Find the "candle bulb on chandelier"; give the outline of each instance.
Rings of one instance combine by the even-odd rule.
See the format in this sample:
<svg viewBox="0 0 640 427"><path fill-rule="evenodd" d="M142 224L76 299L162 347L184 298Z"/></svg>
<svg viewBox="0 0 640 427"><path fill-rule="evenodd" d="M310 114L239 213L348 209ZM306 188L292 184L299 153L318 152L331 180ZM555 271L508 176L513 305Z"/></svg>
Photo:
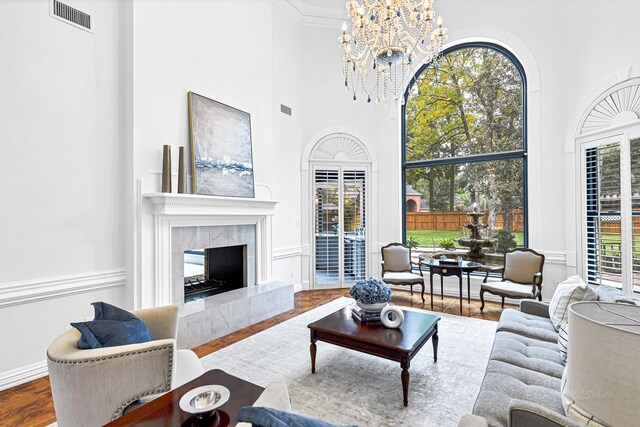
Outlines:
<svg viewBox="0 0 640 427"><path fill-rule="evenodd" d="M347 26L346 21L343 21L342 26L342 32L344 36L346 34Z"/></svg>

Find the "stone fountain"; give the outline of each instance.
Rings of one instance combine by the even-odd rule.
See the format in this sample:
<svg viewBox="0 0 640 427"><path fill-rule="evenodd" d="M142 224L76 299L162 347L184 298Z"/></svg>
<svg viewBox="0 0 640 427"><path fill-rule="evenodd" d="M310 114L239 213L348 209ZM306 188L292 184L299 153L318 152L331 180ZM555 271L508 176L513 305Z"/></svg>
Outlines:
<svg viewBox="0 0 640 427"><path fill-rule="evenodd" d="M485 215L484 213L479 213L476 203L474 205L473 212L467 213L467 217L472 219L472 223L465 223L464 227L471 230L471 237L456 238L455 241L462 246L470 248L467 257L472 260L480 259L485 257L482 247L491 247L497 243L497 239L493 238L485 238L481 237L480 230L486 228L488 224L481 223L479 218Z"/></svg>

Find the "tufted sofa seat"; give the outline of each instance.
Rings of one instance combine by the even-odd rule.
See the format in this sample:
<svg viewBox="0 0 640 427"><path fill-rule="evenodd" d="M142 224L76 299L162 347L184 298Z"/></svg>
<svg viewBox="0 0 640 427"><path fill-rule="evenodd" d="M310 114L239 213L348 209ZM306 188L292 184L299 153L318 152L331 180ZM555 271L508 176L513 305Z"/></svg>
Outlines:
<svg viewBox="0 0 640 427"><path fill-rule="evenodd" d="M532 426L549 427L557 426L574 427L581 425L564 415L560 391L561 380L564 369L557 341L558 336L548 316L548 305L537 301L523 300L519 311L512 309L504 310L499 321L493 346L482 385L473 409L473 415L467 415L460 420L459 427L501 427Z"/></svg>

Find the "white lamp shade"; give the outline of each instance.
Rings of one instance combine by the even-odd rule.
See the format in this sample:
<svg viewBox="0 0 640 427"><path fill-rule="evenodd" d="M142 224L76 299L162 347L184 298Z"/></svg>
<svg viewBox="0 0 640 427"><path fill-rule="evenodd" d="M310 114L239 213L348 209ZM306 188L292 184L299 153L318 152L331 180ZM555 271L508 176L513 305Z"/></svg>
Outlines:
<svg viewBox="0 0 640 427"><path fill-rule="evenodd" d="M590 420L606 426L637 426L640 418L640 306L597 302L576 302L569 307L569 336L567 365L563 377L562 398L568 416L584 423Z"/></svg>

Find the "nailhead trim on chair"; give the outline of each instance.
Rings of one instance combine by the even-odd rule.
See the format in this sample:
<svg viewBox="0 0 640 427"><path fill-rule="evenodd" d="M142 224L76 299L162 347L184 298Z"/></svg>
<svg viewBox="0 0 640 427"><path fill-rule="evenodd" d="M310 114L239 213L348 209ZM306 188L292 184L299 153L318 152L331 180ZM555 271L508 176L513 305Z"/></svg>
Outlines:
<svg viewBox="0 0 640 427"><path fill-rule="evenodd" d="M126 408L132 403L143 397L164 392L171 391L171 385L173 366L173 345L169 346L165 346L149 350L170 349L169 356L169 369L167 375L167 379L168 387L161 388L154 390L150 390L137 395L131 398L120 404L112 416L112 420L119 418L123 413ZM146 352L147 350L140 352Z"/></svg>
<svg viewBox="0 0 640 427"><path fill-rule="evenodd" d="M115 355L110 355L97 358L93 358L69 361L67 360L61 360L52 358L47 351L47 358L55 363L64 364L78 364L87 363L122 357L131 355L147 353L152 351L169 350L169 369L167 375L167 382L170 386L152 390L146 391L131 398L120 404L112 416L112 420L120 417L125 409L132 403L143 397L164 392L170 391L172 378L173 366L173 345L164 345L164 346L126 352Z"/></svg>

